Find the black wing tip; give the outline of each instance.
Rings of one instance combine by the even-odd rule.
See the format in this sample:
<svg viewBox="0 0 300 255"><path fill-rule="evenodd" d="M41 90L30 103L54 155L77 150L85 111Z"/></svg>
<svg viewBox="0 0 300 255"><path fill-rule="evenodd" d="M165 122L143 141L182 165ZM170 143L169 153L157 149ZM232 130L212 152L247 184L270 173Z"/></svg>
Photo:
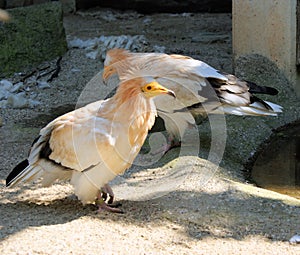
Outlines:
<svg viewBox="0 0 300 255"><path fill-rule="evenodd" d="M22 161L11 171L11 173L7 176L6 181L6 187L10 186L11 182L13 181L15 177L19 175L29 164L28 160L27 159Z"/></svg>
<svg viewBox="0 0 300 255"><path fill-rule="evenodd" d="M268 94L271 95L276 95L280 92L276 89L271 87L265 87L267 91Z"/></svg>
<svg viewBox="0 0 300 255"><path fill-rule="evenodd" d="M265 94L272 95L276 95L280 92L278 90L272 87L264 86L257 85L256 83L252 82L246 80L246 81L249 86L249 91L250 93Z"/></svg>

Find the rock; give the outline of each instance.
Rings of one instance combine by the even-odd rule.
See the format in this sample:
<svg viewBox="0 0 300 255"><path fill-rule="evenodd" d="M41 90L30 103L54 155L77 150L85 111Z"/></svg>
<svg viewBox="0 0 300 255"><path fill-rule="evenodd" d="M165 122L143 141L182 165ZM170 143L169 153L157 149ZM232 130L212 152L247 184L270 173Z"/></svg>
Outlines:
<svg viewBox="0 0 300 255"><path fill-rule="evenodd" d="M300 235L297 234L295 235L294 236L290 238L289 243L292 244L299 244L300 242Z"/></svg>
<svg viewBox="0 0 300 255"><path fill-rule="evenodd" d="M7 90L7 91L11 89L13 86L12 82L11 82L7 80L4 79L0 81L1 88Z"/></svg>
<svg viewBox="0 0 300 255"><path fill-rule="evenodd" d="M1 117L0 118L0 127L4 126L3 125L3 121Z"/></svg>
<svg viewBox="0 0 300 255"><path fill-rule="evenodd" d="M9 75L26 67L30 67L39 64L44 61L53 59L65 53L67 49L65 34L63 25L61 4L57 2L52 2L45 4L40 4L22 8L16 8L8 10L8 11L12 18L10 22L1 24L0 37L0 76Z"/></svg>
<svg viewBox="0 0 300 255"><path fill-rule="evenodd" d="M40 102L30 99L28 99L24 97L24 93L19 93L17 94L13 94L9 95L7 99L7 103L6 106L9 107L17 109L32 108L40 104Z"/></svg>
<svg viewBox="0 0 300 255"><path fill-rule="evenodd" d="M68 43L68 47L71 48L77 48L81 49L92 48L100 41L102 37L98 38L95 38L91 39L83 40L79 38L75 38L75 39L69 41Z"/></svg>
<svg viewBox="0 0 300 255"><path fill-rule="evenodd" d="M7 106L7 100L0 100L0 110L2 108L6 108Z"/></svg>
<svg viewBox="0 0 300 255"><path fill-rule="evenodd" d="M75 38L68 42L68 48L78 48L87 50L86 56L91 59L95 59L99 58L104 61L106 54L107 50L114 48L123 48L131 51L138 52L150 50L149 48L149 44L146 39L143 35L133 35L135 36L127 35L122 35L118 36L103 36L96 38L91 39L83 40L79 38ZM160 46L153 46L151 50L155 50L159 52L163 52L165 48Z"/></svg>
<svg viewBox="0 0 300 255"><path fill-rule="evenodd" d="M24 84L23 82L19 82L13 85L13 86L10 90L11 93L13 93L17 92L23 88Z"/></svg>
<svg viewBox="0 0 300 255"><path fill-rule="evenodd" d="M39 101L31 99L28 99L28 106L29 108L33 108L41 104Z"/></svg>
<svg viewBox="0 0 300 255"><path fill-rule="evenodd" d="M38 88L42 89L46 89L51 87L49 83L45 81L38 81L38 86L37 84Z"/></svg>
<svg viewBox="0 0 300 255"><path fill-rule="evenodd" d="M1 87L0 88L0 100L2 100L7 99L7 98L9 95L10 94L9 91L8 91L5 89Z"/></svg>
<svg viewBox="0 0 300 255"><path fill-rule="evenodd" d="M86 54L86 58L87 57L91 59L94 59L95 60L98 56L99 51L97 50L93 51L92 51Z"/></svg>
<svg viewBox="0 0 300 255"><path fill-rule="evenodd" d="M8 96L7 101L7 106L11 107L12 108L16 108L20 109L28 107L28 100L25 98L23 93L18 93L20 94L12 94Z"/></svg>

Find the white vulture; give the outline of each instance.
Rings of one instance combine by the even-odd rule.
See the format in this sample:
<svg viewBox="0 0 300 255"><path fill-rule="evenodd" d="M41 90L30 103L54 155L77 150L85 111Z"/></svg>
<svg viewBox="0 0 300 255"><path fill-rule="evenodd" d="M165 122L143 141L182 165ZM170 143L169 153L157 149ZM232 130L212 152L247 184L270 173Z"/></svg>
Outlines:
<svg viewBox="0 0 300 255"><path fill-rule="evenodd" d="M122 81L118 87L116 94L111 98L92 103L56 118L41 130L39 135L33 143L27 159L18 164L7 177L6 185L12 187L21 182L28 182L34 180L41 180L42 185L48 186L57 180L70 180L77 196L83 204L96 202L101 210L105 210L113 212L123 212L118 208L114 208L110 205L113 199L113 192L107 183L130 167L133 161L139 152L145 140L149 130L153 126L157 112L153 100L154 96L165 94L175 97L174 92L163 87L150 77L144 77ZM107 192L111 197L106 204Z"/></svg>
<svg viewBox="0 0 300 255"><path fill-rule="evenodd" d="M282 107L276 104L258 98L254 94L259 93L264 94L275 95L279 92L274 88L256 85L255 83L240 79L231 74L224 73L217 70L202 61L196 60L190 57L179 55L170 55L162 53L135 53L122 49L114 49L108 50L104 64L103 78L104 82L109 82L111 77L116 75L121 80L125 80L136 77L150 76L156 79L159 83L175 92L177 100L171 102L162 97L158 97L154 100L159 116L164 120L166 129L169 134L171 142L180 141L186 128L190 125L190 114L185 114L188 110L195 118L201 115L224 113L228 114L241 115L268 116L267 115L275 116L282 111ZM168 150L173 144L169 144L165 150ZM116 79L112 79L114 83Z"/></svg>

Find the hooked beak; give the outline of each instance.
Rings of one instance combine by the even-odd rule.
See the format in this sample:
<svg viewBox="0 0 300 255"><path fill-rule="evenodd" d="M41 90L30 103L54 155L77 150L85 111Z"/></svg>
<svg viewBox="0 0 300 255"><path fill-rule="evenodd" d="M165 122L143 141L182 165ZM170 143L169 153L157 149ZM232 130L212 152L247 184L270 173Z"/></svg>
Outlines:
<svg viewBox="0 0 300 255"><path fill-rule="evenodd" d="M167 94L173 97L174 98L176 98L176 94L171 90L169 90L168 89Z"/></svg>
<svg viewBox="0 0 300 255"><path fill-rule="evenodd" d="M116 73L115 67L114 69L113 66L104 66L104 71L103 69L102 77L104 84L107 84L107 82L111 76L115 73Z"/></svg>

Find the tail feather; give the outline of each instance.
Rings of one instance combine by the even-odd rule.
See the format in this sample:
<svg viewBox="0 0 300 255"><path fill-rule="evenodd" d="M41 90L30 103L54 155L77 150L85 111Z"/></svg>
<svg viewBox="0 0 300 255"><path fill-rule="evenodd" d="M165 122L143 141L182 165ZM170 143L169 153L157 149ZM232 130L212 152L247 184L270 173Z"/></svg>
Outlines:
<svg viewBox="0 0 300 255"><path fill-rule="evenodd" d="M18 164L12 171L8 176L6 179L6 186L9 187L13 187L19 183L20 182L26 182L36 178L38 176L36 175L40 173L41 168L29 165L29 163L27 159Z"/></svg>
<svg viewBox="0 0 300 255"><path fill-rule="evenodd" d="M223 105L223 111L228 114L241 115L261 116L277 116L277 112L278 113L282 112L282 107L279 105L266 101L265 100L263 105L261 102L255 102L251 104L248 106L239 106ZM268 106L267 108L265 105L266 103Z"/></svg>
<svg viewBox="0 0 300 255"><path fill-rule="evenodd" d="M17 165L7 177L6 180L6 185L7 187L10 186L14 179L25 170L27 166L28 168L29 163L27 159L25 160L24 160Z"/></svg>

